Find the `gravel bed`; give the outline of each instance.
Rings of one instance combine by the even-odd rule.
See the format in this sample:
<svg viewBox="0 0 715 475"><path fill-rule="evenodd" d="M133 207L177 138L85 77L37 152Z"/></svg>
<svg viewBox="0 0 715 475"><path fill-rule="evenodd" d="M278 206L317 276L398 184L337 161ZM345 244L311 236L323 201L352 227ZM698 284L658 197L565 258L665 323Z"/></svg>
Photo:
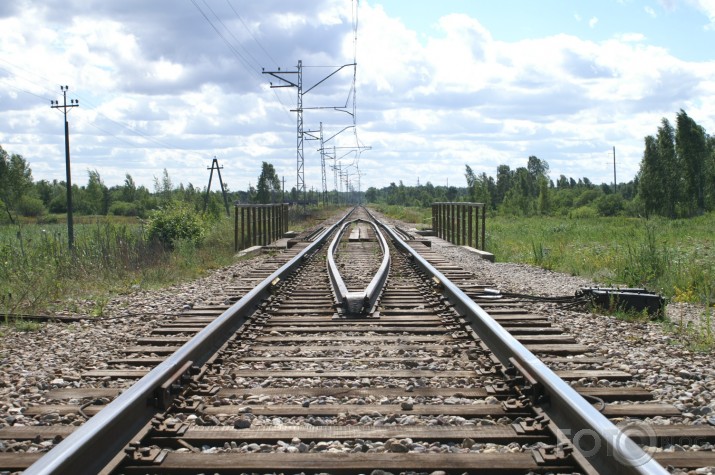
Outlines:
<svg viewBox="0 0 715 475"><path fill-rule="evenodd" d="M89 370L106 368L108 360L127 356L122 352L126 347L134 345L138 337L148 336L150 330L173 318L186 308L196 305L221 302L226 298L222 290L228 280L241 276L248 276L266 260L267 256L259 256L213 272L202 279L156 291L134 289L131 293L113 298L104 309L105 318L98 318L69 324L55 323L42 324L38 331L17 331L11 324L2 328L3 336L0 345L0 426L45 424L49 421L40 416L23 416L27 407L46 403L45 393L49 390L61 388L96 387L128 387L135 380L97 379L81 379L81 373ZM91 300L70 303L80 310L72 314L79 316L88 315L95 304Z"/></svg>
<svg viewBox="0 0 715 475"><path fill-rule="evenodd" d="M157 291L134 290L129 294L116 297L107 304L104 315L114 318L69 324L46 323L38 331L20 332L9 326L4 327L0 355L0 426L47 424L58 415L24 416L26 408L47 402L45 394L49 389L87 386L120 388L132 382L103 379L84 381L79 377L83 371L104 368L109 359L125 356L122 350L183 309L196 305L224 302L223 286L236 276L249 276L267 257L259 256L213 272L203 279ZM530 311L549 316L557 326L563 327L581 343L595 348L592 355L607 358L607 362L592 367L625 371L634 375L632 384L653 391L655 401L673 404L685 414L677 419L653 418L648 421L655 424L687 423L715 425L715 369L711 353L694 352L684 347L666 326L650 322L627 322L611 317L560 308L552 304L530 304ZM489 263L463 248L432 238L432 248L503 291L547 296L572 295L581 287L595 285L586 279L519 264ZM521 451L527 448L463 442L452 444L426 444L405 439L386 441L320 442L314 445L295 440L264 447L261 443L199 448L208 451L387 451L434 451L443 452L471 450ZM345 378L322 379L320 383L328 387L358 388L363 387L479 387L489 384L489 380L432 378L383 378L364 380ZM317 382L310 378L271 378L261 381L250 378L234 378L228 374L221 382L228 388L275 387L308 387ZM240 420L251 419L251 424L270 425L296 423L305 424L338 423L337 418L294 418L274 418L246 413L217 421L221 424L238 424ZM703 310L693 305L669 304L667 314L672 322L699 324ZM0 450L35 451L48 449L52 441L0 442ZM365 353L321 351L300 354L304 356L369 356ZM693 450L714 450L710 443L694 446L669 446L666 451ZM447 420L450 424L499 423L488 419ZM82 422L82 416L60 416L60 423L75 425ZM582 381L573 383L585 385L621 385L620 381ZM406 415L413 424L429 424L434 418ZM88 315L94 301L72 303ZM320 363L305 368L341 369L340 363L331 366ZM304 404L304 399L269 401L284 404ZM433 353L420 351L403 357L430 357ZM408 401L402 398L391 398L388 403L399 404ZM415 403L443 404L437 398ZM251 404L248 400L234 400L228 404ZM379 356L397 356L383 348ZM712 469L705 468L692 473L715 473ZM349 402L337 399L323 402L333 404ZM368 416L373 424L378 417Z"/></svg>
<svg viewBox="0 0 715 475"><path fill-rule="evenodd" d="M579 342L593 348L592 355L607 358L607 362L602 365L603 369L621 370L633 374L633 382L579 380L571 384L587 386L639 386L654 393L654 402L669 403L684 413L682 417L667 418L659 417L648 418L643 421L653 424L715 424L715 368L712 351L700 352L688 349L665 324L657 322L629 322L614 317L595 314L586 311L566 310L550 303L525 303L531 312L549 316L555 325L563 328ZM492 263L482 259L468 250L436 238L429 238L432 242L432 248L438 252L502 291L542 296L555 296L574 295L579 288L599 285L590 280L522 264ZM691 304L671 303L666 308L667 319L677 325L701 326L705 309ZM714 451L715 447L710 442L691 446L673 445L651 451ZM696 471L684 472L671 468L672 473L715 474L715 467L704 467ZM629 423L626 418L614 422Z"/></svg>

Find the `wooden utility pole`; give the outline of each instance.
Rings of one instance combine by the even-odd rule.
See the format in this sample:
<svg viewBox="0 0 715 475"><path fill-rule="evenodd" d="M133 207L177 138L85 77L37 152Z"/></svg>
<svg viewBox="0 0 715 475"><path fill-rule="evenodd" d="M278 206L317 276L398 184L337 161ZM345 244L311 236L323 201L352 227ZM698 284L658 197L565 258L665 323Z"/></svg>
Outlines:
<svg viewBox="0 0 715 475"><path fill-rule="evenodd" d="M613 146L613 164L614 184L614 193L616 193L617 189L616 170L616 155L615 146Z"/></svg>
<svg viewBox="0 0 715 475"><path fill-rule="evenodd" d="M204 207L203 211L205 212L207 208L208 201L210 196L210 191L213 173L214 169L216 169L218 176L227 215L230 217L230 214L227 196L224 184L221 176L220 169L224 168L219 166L216 156L214 157L212 163L211 167L207 167L208 170L211 170L207 189L205 198Z"/></svg>
<svg viewBox="0 0 715 475"><path fill-rule="evenodd" d="M68 246L71 251L74 245L73 224L72 184L71 181L70 155L69 140L69 130L67 118L68 110L79 105L79 101L73 98L68 105L66 94L69 86L60 86L63 96L63 103L61 104L55 100L51 100L51 108L62 109L64 116L65 148L66 174L67 215L68 237Z"/></svg>

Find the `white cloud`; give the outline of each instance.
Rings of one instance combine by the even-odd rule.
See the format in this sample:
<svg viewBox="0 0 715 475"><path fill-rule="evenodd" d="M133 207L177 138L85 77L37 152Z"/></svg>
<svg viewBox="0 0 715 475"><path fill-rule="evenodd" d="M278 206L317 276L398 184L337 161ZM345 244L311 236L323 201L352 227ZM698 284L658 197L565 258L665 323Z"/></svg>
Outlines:
<svg viewBox="0 0 715 475"><path fill-rule="evenodd" d="M143 1L132 5L131 15L117 3L67 16L67 24L51 23L43 10L29 9L16 17L0 19L0 82L7 87L0 91L0 143L11 152L26 155L37 179L63 179L63 143L61 115L49 108L48 100L60 97L58 84L70 84L70 96L82 100L69 118L78 183L86 181L86 168L97 168L108 185L122 182L127 172L147 187L166 167L175 182L205 184L209 161L215 154L225 168L222 173L233 189L243 188L259 174L261 161L272 162L289 187L295 183L296 136L295 89L268 89L268 80L254 64L292 69L299 58L304 60L305 84L311 84L331 70L309 67L352 62L353 44L349 3L339 0L317 3L291 2L289 6L268 1L248 3L241 12L252 33L248 34L231 11L216 10L243 43L232 52L188 1L167 13ZM611 181L609 169L599 159L616 144L619 156L619 176L626 180L635 176L642 151L643 136L654 132L662 116L671 116L682 106L711 133L715 126L707 112L715 97L715 63L680 60L666 49L652 46L642 31L623 33L606 41L592 41L583 36L556 34L510 42L502 41L476 18L460 13L433 19L430 30L416 32L377 3L362 1L357 52L357 118L360 141L374 148L361 155L362 187L387 185L391 181L411 184L419 173L421 183L464 185L464 164L493 175L498 164L523 167L529 154L549 161L552 176L590 177L594 182ZM353 72L349 68L304 96L304 107L345 103ZM305 110L305 128L315 130L322 121L329 136L352 122L345 112ZM315 142L305 141L307 187L319 187L318 155ZM356 143L353 131L348 129L329 144L348 147ZM347 153L345 167L356 155Z"/></svg>
<svg viewBox="0 0 715 475"><path fill-rule="evenodd" d="M589 21L589 27L593 29L597 25L598 21L599 21L597 17L592 17Z"/></svg>
<svg viewBox="0 0 715 475"><path fill-rule="evenodd" d="M644 10L646 14L647 14L653 18L657 18L657 14L653 8L649 6L644 6Z"/></svg>
<svg viewBox="0 0 715 475"><path fill-rule="evenodd" d="M693 0L697 8L698 8L707 16L710 23L705 27L710 30L715 29L715 0Z"/></svg>

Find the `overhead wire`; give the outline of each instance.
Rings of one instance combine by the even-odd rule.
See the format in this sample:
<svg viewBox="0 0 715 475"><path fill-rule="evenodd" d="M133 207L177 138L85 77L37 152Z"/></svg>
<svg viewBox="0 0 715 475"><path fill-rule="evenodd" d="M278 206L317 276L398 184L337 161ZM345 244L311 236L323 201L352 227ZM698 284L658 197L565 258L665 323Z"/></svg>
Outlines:
<svg viewBox="0 0 715 475"><path fill-rule="evenodd" d="M232 4L230 0L226 0L228 5L233 11L237 17L241 22L253 40L266 55L277 67L278 63L263 46L259 40L255 37L252 31Z"/></svg>
<svg viewBox="0 0 715 475"><path fill-rule="evenodd" d="M97 115L118 126L127 130L132 134L160 146L165 149L191 153L201 155L193 151L171 145L130 125L111 118L97 109L98 105L94 104L92 100L73 90L73 95L79 98L83 106L88 106L89 110L93 110ZM48 83L53 81L17 65L0 58L2 62L12 67L12 69L0 68L12 75L38 87L47 93L49 97L40 95L11 83L8 78L1 78L9 87L18 91L38 98L47 101L54 95L54 91L47 86L19 73L18 70L26 71L34 76L39 77ZM246 69L262 80L262 76L257 70L258 60L245 48L241 46L250 60L234 47L231 41L227 38L195 0L191 0L195 7ZM127 141L124 137L111 132L88 120L86 123L107 135L134 147L145 148L145 146ZM240 47L240 42L206 1L202 0L206 7ZM272 58L249 30L251 35L268 57ZM248 29L243 20L233 6L230 5L243 24ZM285 106L280 96L273 91L279 102Z"/></svg>
<svg viewBox="0 0 715 475"><path fill-rule="evenodd" d="M215 12L207 2L206 0L202 0L204 4L214 16L221 25L228 33L233 39L236 43L246 54L250 59L254 61L256 69L260 67L260 64L253 56L241 43L232 32Z"/></svg>
<svg viewBox="0 0 715 475"><path fill-rule="evenodd" d="M200 155L196 152L171 145L141 131L128 124L115 120L98 110L98 105L88 97L74 90L73 95L79 99L82 105L93 111L99 116L116 125L127 130L132 133L165 149L178 151ZM31 73L46 82L41 83L20 74L16 70L29 72L26 68L3 59L0 60L4 63L15 69L14 71L0 66L0 68L16 77L21 79L40 88L49 94L56 95L55 91L51 90L45 83L50 83L53 81L37 73ZM142 147L138 144L130 142L121 136L104 129L92 121L86 120L86 124L120 141L137 148L147 148ZM3 78L5 83L10 87L46 101L53 100L48 97L42 96L21 88L10 83L7 78Z"/></svg>
<svg viewBox="0 0 715 475"><path fill-rule="evenodd" d="M261 81L263 81L262 73L256 68L239 52L214 23L195 0L190 0L202 16L215 32L223 41L232 53L238 58L240 63L251 73L255 75ZM207 4L206 0L202 0L206 6L214 15L225 29L238 44L241 42L233 35L225 24L220 19L213 9ZM286 105L274 89L272 89L273 94L283 107L283 111L290 116L290 114L286 109ZM259 62L251 55L251 58L257 63Z"/></svg>

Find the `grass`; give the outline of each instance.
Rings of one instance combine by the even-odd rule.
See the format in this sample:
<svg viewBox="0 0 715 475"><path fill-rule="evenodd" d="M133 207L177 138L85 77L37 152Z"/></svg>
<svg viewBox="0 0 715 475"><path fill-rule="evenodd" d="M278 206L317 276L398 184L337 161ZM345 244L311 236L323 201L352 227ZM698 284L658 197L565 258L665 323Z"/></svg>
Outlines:
<svg viewBox="0 0 715 475"><path fill-rule="evenodd" d="M715 226L715 212L694 218L677 220L618 217L567 218L545 217L520 218L506 217L488 217L486 229L486 250L494 254L497 261L529 264L556 271L589 278L605 286L644 287L661 294L673 302L686 302L702 306L704 311L700 321L686 325L670 322L681 341L694 348L713 349L715 341L711 328L715 298L715 242L712 237ZM379 210L389 216L411 222L428 223L430 210L384 206L377 206ZM623 314L619 318L639 320L643 316Z"/></svg>
<svg viewBox="0 0 715 475"><path fill-rule="evenodd" d="M124 217L80 216L74 221L75 246L74 253L68 250L66 224L63 219L45 218L42 224L25 221L19 226L0 226L0 315L23 313L53 313L57 311L66 311L100 317L106 315L106 308L113 295L133 292L139 289L155 289L201 277L211 270L237 262L234 253L234 220L221 215L218 219L206 221L206 237L200 246L188 241L178 241L171 252L156 242L146 240L146 226L142 220ZM308 207L307 209L291 208L289 215L289 229L302 230L335 214L337 208ZM28 323L27 332L34 327Z"/></svg>
<svg viewBox="0 0 715 475"><path fill-rule="evenodd" d="M712 297L715 278L715 249L711 232L715 227L715 213L687 220L643 219L618 217L610 218L576 219L543 217L535 218L490 218L487 223L487 250L494 253L498 261L526 263L557 271L590 278L606 285L644 286L669 298L694 303L709 303Z"/></svg>
<svg viewBox="0 0 715 475"><path fill-rule="evenodd" d="M381 213L394 219L397 219L406 223L414 223L418 229L422 229L431 228L432 224L431 208L407 207L394 205L378 204L370 204L369 206Z"/></svg>

